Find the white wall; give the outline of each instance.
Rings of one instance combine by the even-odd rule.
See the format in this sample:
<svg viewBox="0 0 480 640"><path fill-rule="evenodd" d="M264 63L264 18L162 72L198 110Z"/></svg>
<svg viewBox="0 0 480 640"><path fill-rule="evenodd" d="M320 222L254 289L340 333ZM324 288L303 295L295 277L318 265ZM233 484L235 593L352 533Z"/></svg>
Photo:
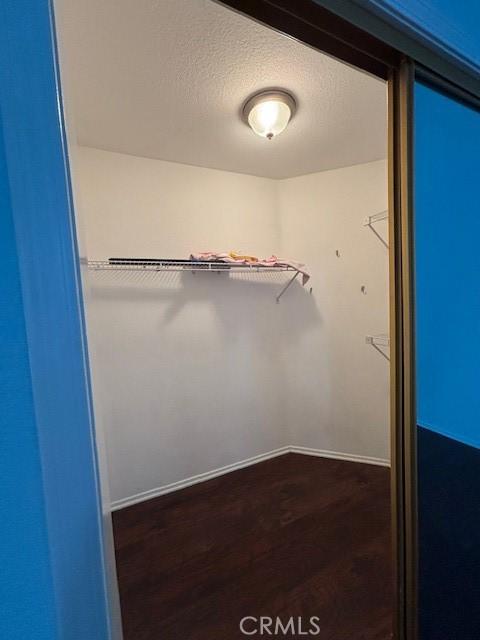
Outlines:
<svg viewBox="0 0 480 640"><path fill-rule="evenodd" d="M186 257L191 251L235 249L260 255L281 254L307 262L312 272L313 295L297 286L291 288L278 306L274 298L284 280L284 275L236 276L209 274L139 274L90 272L91 295L88 304L97 411L106 430L111 496L116 501L291 444L382 458L388 457L388 369L386 361L365 343L365 333L387 332L387 255L382 245L362 224L362 217L386 209L385 161L282 181L271 180L79 147L74 176L86 229L88 257L135 256ZM362 284L366 285L366 296L359 291Z"/></svg>
<svg viewBox="0 0 480 640"><path fill-rule="evenodd" d="M95 391L106 431L112 497L114 501L283 446L286 442L285 393L281 368L275 296L282 280L269 277L232 279L226 274L137 274L91 272L91 335L94 342ZM81 204L86 220L89 259L123 256L186 257L191 251L221 248L247 249L261 255L279 250L280 237L275 196L275 183L266 179L134 157L80 147L76 164Z"/></svg>
<svg viewBox="0 0 480 640"><path fill-rule="evenodd" d="M284 250L308 263L312 276L312 285L319 314L317 320L301 333L295 344L288 343L285 348L286 369L289 391L287 398L287 416L293 430L292 439L297 445L380 458L389 458L389 363L372 346L365 344L365 335L388 333L388 250L369 228L362 226L363 217L387 210L387 169L385 160L283 180L279 184L279 208ZM304 313L301 291L296 289L288 302L292 312L292 323ZM384 239L388 240L387 221L374 225Z"/></svg>

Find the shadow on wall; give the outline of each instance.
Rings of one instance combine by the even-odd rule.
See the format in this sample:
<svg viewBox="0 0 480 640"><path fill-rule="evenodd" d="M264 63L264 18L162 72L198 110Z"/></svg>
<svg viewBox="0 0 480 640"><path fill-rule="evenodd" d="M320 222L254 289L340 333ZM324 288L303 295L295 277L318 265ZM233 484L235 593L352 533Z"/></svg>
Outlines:
<svg viewBox="0 0 480 640"><path fill-rule="evenodd" d="M235 274L226 273L91 271L89 316L95 354L93 358L96 381L96 398L106 432L111 496L117 501L283 447L290 443L287 408L291 351L322 322L313 295L295 281L277 305L276 296L288 280L289 273Z"/></svg>
<svg viewBox="0 0 480 640"><path fill-rule="evenodd" d="M186 314L194 314L206 305L211 308L217 329L223 332L225 337L249 334L250 339L261 341L265 347L281 329L281 339L290 344L310 329L321 324L321 316L309 283L304 288L299 281L295 281L277 304L276 297L291 277L289 273L277 273L267 272L258 274L183 272L100 271L91 273L92 296L95 302L107 302L130 303L137 306L137 312L142 313L142 303L148 303L149 313L152 312L151 302L159 301L158 315L159 329L168 327Z"/></svg>

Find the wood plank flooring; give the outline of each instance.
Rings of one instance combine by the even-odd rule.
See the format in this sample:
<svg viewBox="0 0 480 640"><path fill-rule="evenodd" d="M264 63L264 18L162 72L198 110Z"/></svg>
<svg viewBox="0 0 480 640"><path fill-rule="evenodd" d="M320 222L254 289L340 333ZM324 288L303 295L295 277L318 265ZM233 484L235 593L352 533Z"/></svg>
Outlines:
<svg viewBox="0 0 480 640"><path fill-rule="evenodd" d="M290 616L302 616L307 629L309 616L319 616L320 640L386 640L391 638L392 610L389 486L389 470L381 467L293 454L288 454L113 513L115 543L125 640L231 640L260 637L242 635L238 622L245 616L279 616L285 624ZM297 638L293 633L276 637Z"/></svg>

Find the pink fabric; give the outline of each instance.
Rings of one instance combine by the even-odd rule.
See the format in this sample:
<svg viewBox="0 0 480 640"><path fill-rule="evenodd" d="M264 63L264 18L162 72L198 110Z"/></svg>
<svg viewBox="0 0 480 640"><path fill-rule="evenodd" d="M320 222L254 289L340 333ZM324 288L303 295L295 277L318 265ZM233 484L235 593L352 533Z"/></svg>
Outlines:
<svg viewBox="0 0 480 640"><path fill-rule="evenodd" d="M246 259L239 256L237 257L232 256L231 253L225 252L216 253L214 252L202 252L198 253L192 253L190 257L192 260L205 261L221 261L226 263L239 264L252 264L260 266L289 266L299 271L302 275L302 285L306 284L310 278L310 274L304 269L305 265L296 261L281 259L274 255L263 259L250 256Z"/></svg>

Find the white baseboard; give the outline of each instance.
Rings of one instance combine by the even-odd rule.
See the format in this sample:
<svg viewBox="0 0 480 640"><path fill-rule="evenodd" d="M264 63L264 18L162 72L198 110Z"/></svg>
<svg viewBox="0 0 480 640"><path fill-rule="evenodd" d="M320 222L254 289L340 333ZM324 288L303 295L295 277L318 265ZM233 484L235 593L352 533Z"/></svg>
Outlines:
<svg viewBox="0 0 480 640"><path fill-rule="evenodd" d="M288 453L291 447L286 446L234 463L172 483L125 498L111 502L111 510L113 511L156 497L206 481L225 474Z"/></svg>
<svg viewBox="0 0 480 640"><path fill-rule="evenodd" d="M353 462L373 465L386 467L390 467L390 460L386 459L347 453L331 451L299 446L290 446L290 452L295 453L326 458L335 459Z"/></svg>
<svg viewBox="0 0 480 640"><path fill-rule="evenodd" d="M114 511L163 495L197 484L234 471L289 453L293 453L347 461L386 467L390 466L390 461L385 459L311 448L299 446L285 446L241 461L178 481L149 490L121 499L112 502L110 510Z"/></svg>

